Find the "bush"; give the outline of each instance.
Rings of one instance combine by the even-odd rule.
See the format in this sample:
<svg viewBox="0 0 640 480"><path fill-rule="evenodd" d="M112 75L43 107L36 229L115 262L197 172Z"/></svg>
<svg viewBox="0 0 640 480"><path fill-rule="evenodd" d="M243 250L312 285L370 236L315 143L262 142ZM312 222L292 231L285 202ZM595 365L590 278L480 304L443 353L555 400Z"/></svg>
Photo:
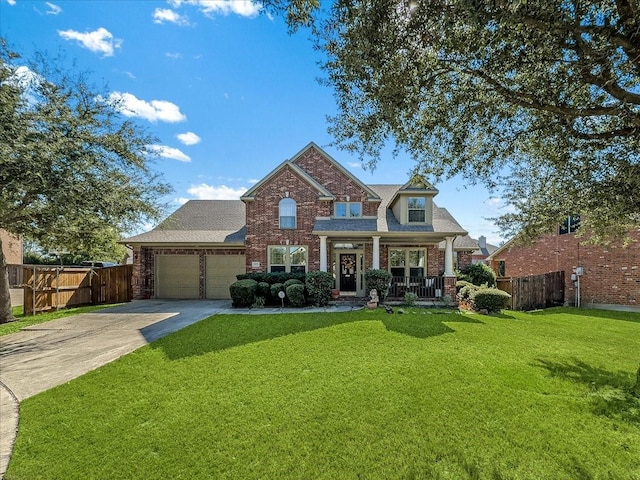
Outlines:
<svg viewBox="0 0 640 480"><path fill-rule="evenodd" d="M477 263L475 264L468 265L461 270L460 280L467 281L475 285L480 286L485 284L489 287L496 287L496 276L492 269L489 266L482 263Z"/></svg>
<svg viewBox="0 0 640 480"><path fill-rule="evenodd" d="M297 279L290 279L284 282L284 290L286 291L289 286L295 284L304 285L304 282L301 281Z"/></svg>
<svg viewBox="0 0 640 480"><path fill-rule="evenodd" d="M270 284L266 282L259 282L257 286L257 295L266 298L270 296Z"/></svg>
<svg viewBox="0 0 640 480"><path fill-rule="evenodd" d="M476 291L473 297L476 310L486 310L489 312L496 312L506 308L509 306L511 295L504 291L493 288L481 288Z"/></svg>
<svg viewBox="0 0 640 480"><path fill-rule="evenodd" d="M411 292L407 292L404 297L404 303L408 306L413 306L418 299L418 295L415 293Z"/></svg>
<svg viewBox="0 0 640 480"><path fill-rule="evenodd" d="M291 283L286 288L286 294L290 302L293 307L302 307L306 304L304 292L305 288L304 284L300 283Z"/></svg>
<svg viewBox="0 0 640 480"><path fill-rule="evenodd" d="M233 283L230 287L230 293L232 300L232 306L237 308L240 307L247 307L252 305L255 301L258 283L254 280L246 279L248 280L240 280Z"/></svg>
<svg viewBox="0 0 640 480"><path fill-rule="evenodd" d="M272 300L278 304L282 303L278 295L280 291L284 291L284 285L281 283L276 283L270 286L270 296Z"/></svg>
<svg viewBox="0 0 640 480"><path fill-rule="evenodd" d="M264 307L266 302L264 296L256 296L255 301L252 306L252 308L262 308Z"/></svg>
<svg viewBox="0 0 640 480"><path fill-rule="evenodd" d="M270 272L254 272L241 274L236 276L237 280L250 279L260 282L265 282L271 285L278 283L284 283L290 279L296 279L304 283L306 274L304 273L271 272Z"/></svg>
<svg viewBox="0 0 640 480"><path fill-rule="evenodd" d="M334 279L331 273L320 271L312 271L307 274L305 283L311 302L317 306L326 306L331 298L331 290L334 285Z"/></svg>
<svg viewBox="0 0 640 480"><path fill-rule="evenodd" d="M479 289L480 287L465 281L466 282L457 282L463 284L458 292L457 297L459 301L472 302L474 298L475 294Z"/></svg>
<svg viewBox="0 0 640 480"><path fill-rule="evenodd" d="M365 283L367 296L372 289L376 289L381 303L383 303L387 296L391 282L392 276L390 272L386 270L376 269L370 269L365 272Z"/></svg>

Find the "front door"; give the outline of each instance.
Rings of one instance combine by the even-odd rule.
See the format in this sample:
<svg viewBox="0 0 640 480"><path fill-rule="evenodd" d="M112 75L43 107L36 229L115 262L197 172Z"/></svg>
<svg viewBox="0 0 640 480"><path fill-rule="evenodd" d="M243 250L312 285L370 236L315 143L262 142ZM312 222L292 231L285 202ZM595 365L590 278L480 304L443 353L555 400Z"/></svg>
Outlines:
<svg viewBox="0 0 640 480"><path fill-rule="evenodd" d="M357 288L357 255L354 253L343 253L339 255L340 289L341 292L356 292Z"/></svg>

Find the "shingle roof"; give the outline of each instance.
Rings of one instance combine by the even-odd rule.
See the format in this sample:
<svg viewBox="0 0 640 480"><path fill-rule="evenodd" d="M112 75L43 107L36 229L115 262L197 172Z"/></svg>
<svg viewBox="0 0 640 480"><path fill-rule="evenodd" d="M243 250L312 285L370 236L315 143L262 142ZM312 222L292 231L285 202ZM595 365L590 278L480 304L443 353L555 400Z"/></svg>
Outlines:
<svg viewBox="0 0 640 480"><path fill-rule="evenodd" d="M209 244L213 243L236 244L244 244L245 236L245 204L239 200L190 200L182 206L151 231L125 239L123 243L194 243Z"/></svg>

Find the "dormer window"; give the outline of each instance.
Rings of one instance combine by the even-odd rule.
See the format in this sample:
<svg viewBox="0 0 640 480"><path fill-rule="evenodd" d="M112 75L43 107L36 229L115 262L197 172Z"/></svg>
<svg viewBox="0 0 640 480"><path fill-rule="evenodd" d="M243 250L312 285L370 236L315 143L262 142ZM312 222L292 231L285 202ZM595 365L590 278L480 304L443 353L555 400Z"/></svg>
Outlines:
<svg viewBox="0 0 640 480"><path fill-rule="evenodd" d="M575 233L578 229L580 225L580 215L574 215L572 216L568 216L564 221L559 227L559 235L566 234Z"/></svg>
<svg viewBox="0 0 640 480"><path fill-rule="evenodd" d="M362 216L362 202L336 202L334 205L334 214L335 218L357 218Z"/></svg>
<svg viewBox="0 0 640 480"><path fill-rule="evenodd" d="M279 203L279 223L280 229L296 229L296 202L291 198L283 198Z"/></svg>
<svg viewBox="0 0 640 480"><path fill-rule="evenodd" d="M426 218L427 202L425 197L410 197L407 199L408 213L408 223L426 223Z"/></svg>

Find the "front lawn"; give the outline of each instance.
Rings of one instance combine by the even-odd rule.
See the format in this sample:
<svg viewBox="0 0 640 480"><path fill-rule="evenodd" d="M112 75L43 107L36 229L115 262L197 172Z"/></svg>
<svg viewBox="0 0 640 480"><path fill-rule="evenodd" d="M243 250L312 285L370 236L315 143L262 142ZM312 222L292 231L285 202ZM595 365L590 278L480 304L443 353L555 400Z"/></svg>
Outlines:
<svg viewBox="0 0 640 480"><path fill-rule="evenodd" d="M79 379L22 402L20 429L6 479L10 480L43 479L468 479L640 479L640 402L629 394L640 359L640 314L564 309L530 313L507 312L499 316L432 313L428 310L406 308L403 315L367 310L342 314L216 315L156 342Z"/></svg>

